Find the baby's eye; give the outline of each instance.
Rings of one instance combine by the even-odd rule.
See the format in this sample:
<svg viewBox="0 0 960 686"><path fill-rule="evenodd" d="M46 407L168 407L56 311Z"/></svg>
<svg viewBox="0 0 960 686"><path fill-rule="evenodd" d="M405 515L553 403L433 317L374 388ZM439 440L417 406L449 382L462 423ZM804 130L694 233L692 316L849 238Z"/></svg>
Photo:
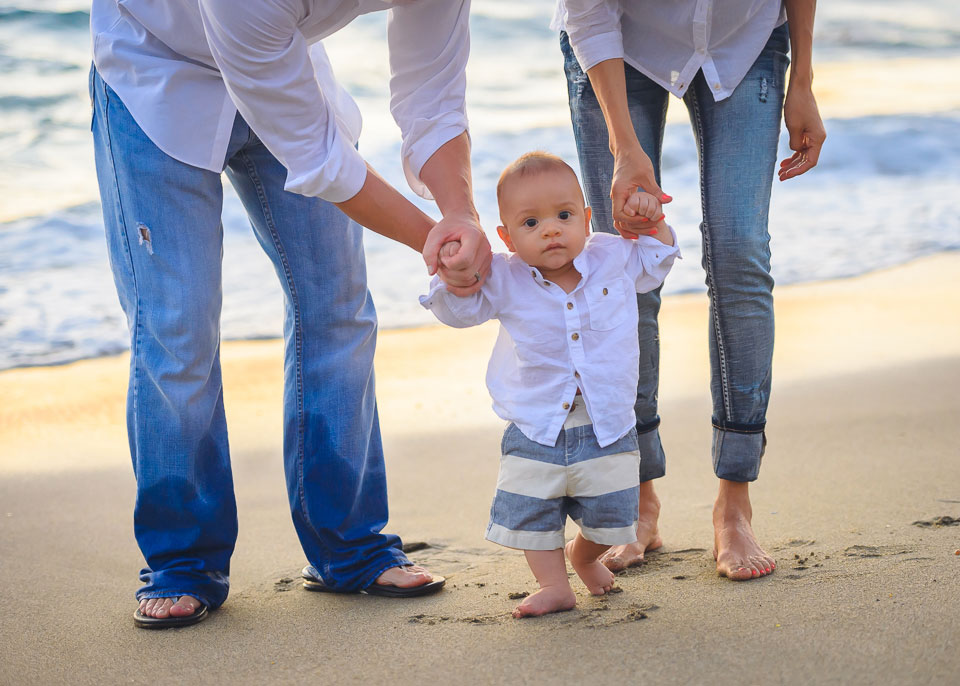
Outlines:
<svg viewBox="0 0 960 686"><path fill-rule="evenodd" d="M558 215L558 216L561 220L565 220L569 219L571 215L571 211L561 211Z"/></svg>
<svg viewBox="0 0 960 686"><path fill-rule="evenodd" d="M530 228L534 228L538 225L538 220L535 218L530 218L526 219L523 224L527 227Z"/></svg>

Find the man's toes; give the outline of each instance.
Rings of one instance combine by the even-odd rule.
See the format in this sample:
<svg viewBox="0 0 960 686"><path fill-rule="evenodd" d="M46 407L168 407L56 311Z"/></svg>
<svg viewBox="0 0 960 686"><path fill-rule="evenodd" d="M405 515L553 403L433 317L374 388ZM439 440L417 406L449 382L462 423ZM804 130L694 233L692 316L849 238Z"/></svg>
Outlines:
<svg viewBox="0 0 960 686"><path fill-rule="evenodd" d="M171 616L180 617L189 616L195 613L200 604L200 602L195 598L191 596L182 596L170 607L169 612Z"/></svg>
<svg viewBox="0 0 960 686"><path fill-rule="evenodd" d="M160 618L166 618L169 614L169 609L173 602L168 598L155 598L147 600L146 610L141 612L141 613L151 617Z"/></svg>

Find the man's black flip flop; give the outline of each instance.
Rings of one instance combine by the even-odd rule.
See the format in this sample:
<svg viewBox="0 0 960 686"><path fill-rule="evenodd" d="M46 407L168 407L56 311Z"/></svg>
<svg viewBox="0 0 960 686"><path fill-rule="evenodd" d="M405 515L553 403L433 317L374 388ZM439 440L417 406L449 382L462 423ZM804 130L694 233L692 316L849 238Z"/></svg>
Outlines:
<svg viewBox="0 0 960 686"><path fill-rule="evenodd" d="M163 618L152 617L141 614L138 607L134 615L134 621L137 627L145 629L162 629L189 626L200 622L206 619L209 613L206 605L200 605L198 609L192 614L187 616L177 617L170 616Z"/></svg>
<svg viewBox="0 0 960 686"><path fill-rule="evenodd" d="M373 583L358 592L360 593L375 596L398 598L405 598L422 596L434 593L440 590L445 585L445 578L433 575L433 581L415 587L400 587ZM308 565L302 569L303 586L306 590L318 592L335 592L325 585L315 567Z"/></svg>

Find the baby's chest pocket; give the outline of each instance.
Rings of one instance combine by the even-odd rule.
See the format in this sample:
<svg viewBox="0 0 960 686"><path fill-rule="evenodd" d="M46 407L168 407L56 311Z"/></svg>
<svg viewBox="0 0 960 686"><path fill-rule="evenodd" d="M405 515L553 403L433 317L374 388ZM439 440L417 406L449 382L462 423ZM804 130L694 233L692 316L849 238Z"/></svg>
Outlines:
<svg viewBox="0 0 960 686"><path fill-rule="evenodd" d="M621 324L627 316L627 308L630 304L627 298L628 294L621 281L612 281L608 283L593 284L583 291L587 303L591 328L600 331L610 330Z"/></svg>

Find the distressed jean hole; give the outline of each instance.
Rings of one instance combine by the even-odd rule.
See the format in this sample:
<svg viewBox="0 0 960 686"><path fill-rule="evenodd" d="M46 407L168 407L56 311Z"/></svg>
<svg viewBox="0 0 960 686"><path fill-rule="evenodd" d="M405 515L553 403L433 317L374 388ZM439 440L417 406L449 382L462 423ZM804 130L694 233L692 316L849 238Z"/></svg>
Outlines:
<svg viewBox="0 0 960 686"><path fill-rule="evenodd" d="M145 247L148 253L152 255L153 251L150 229L143 223L138 223L139 244Z"/></svg>

